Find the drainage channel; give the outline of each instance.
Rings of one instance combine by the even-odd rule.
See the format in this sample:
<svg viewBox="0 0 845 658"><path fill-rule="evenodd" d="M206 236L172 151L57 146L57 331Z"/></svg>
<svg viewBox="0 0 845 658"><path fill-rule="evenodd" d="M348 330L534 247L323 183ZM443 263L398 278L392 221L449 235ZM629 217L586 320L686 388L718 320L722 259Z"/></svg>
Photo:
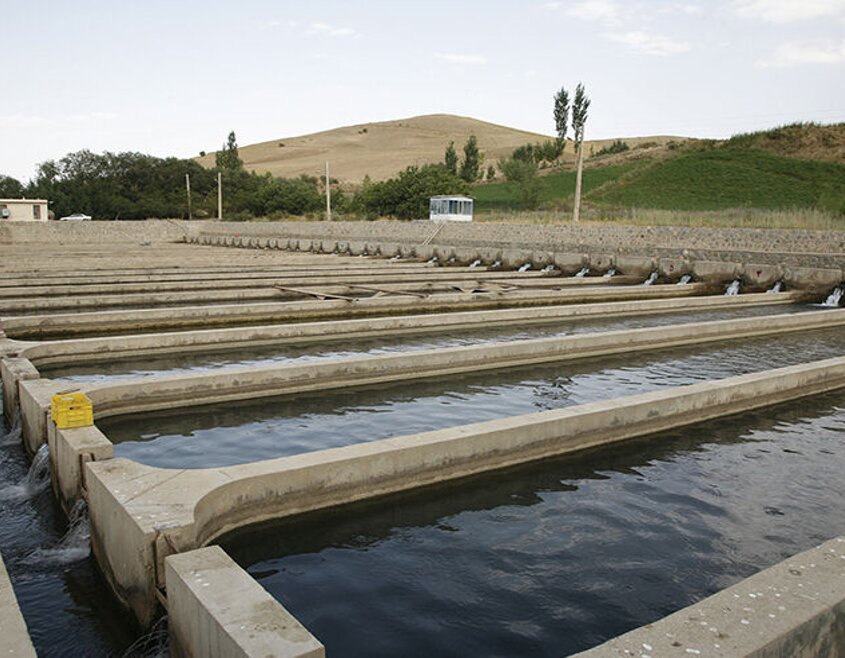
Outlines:
<svg viewBox="0 0 845 658"><path fill-rule="evenodd" d="M233 350L213 353L194 353L122 360L115 362L38 367L42 377L80 383L114 381L141 377L196 373L231 367L261 366L392 353L414 350L433 349L606 331L737 318L782 314L792 314L819 310L819 306L799 304L782 305L636 316L614 319L599 319L558 322L550 326L531 326L515 331L513 327L501 327L460 331L429 337L379 338L341 341L332 349L325 344Z"/></svg>
<svg viewBox="0 0 845 658"><path fill-rule="evenodd" d="M559 458L455 483L243 530L222 539L222 546L326 646L328 656L560 656L583 650L675 611L840 532L845 525L845 507L829 504L844 497L845 394L838 392L667 432L572 458Z"/></svg>
<svg viewBox="0 0 845 658"><path fill-rule="evenodd" d="M34 645L39 656L121 656L136 642L139 632L133 621L119 609L88 550L87 519L81 509L72 523L67 522L51 491L46 453L40 453L33 464L29 463L21 446L19 429L8 428L0 413L0 549ZM160 637L159 650L166 649L166 637ZM131 652L125 655L137 656L143 654Z"/></svg>
<svg viewBox="0 0 845 658"><path fill-rule="evenodd" d="M766 337L672 349L623 357L615 356L576 362L515 368L425 381L348 389L329 393L283 397L186 409L119 416L98 420L98 426L115 445L115 454L154 466L178 468L202 468L249 462L551 409L823 359L845 351L845 335L837 328Z"/></svg>

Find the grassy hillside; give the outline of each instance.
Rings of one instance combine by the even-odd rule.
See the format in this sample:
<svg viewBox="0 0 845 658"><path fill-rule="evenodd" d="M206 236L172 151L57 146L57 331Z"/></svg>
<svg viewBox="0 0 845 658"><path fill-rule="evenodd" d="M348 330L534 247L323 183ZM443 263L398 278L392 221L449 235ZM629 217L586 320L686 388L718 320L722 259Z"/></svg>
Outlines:
<svg viewBox="0 0 845 658"><path fill-rule="evenodd" d="M476 206L479 212L523 209L518 189L515 184L502 181L475 186L472 193L476 201ZM552 207L564 204L574 196L575 178L575 171L566 171L553 173L540 177L540 204L544 207ZM584 169L582 187L585 195L599 187L615 180L638 167L639 163L628 163L597 168Z"/></svg>
<svg viewBox="0 0 845 658"><path fill-rule="evenodd" d="M283 177L322 176L326 160L330 161L332 177L347 185L356 186L368 175L374 182L390 178L408 166L442 162L447 145L453 140L459 153L469 136L475 134L486 164L495 164L499 159L509 156L514 149L525 144L549 140L552 136L523 131L462 116L438 114L396 120L355 125L303 136L283 137L265 142L239 147L239 153L247 169ZM626 139L632 147L642 143L664 144L678 138L658 136ZM610 144L612 140L586 141L587 148L600 149ZM215 153L211 153L197 159L204 167L214 166ZM573 151L570 143L563 159L571 162Z"/></svg>
<svg viewBox="0 0 845 658"><path fill-rule="evenodd" d="M586 169L584 173L584 201L587 207L600 210L643 208L685 211L712 211L735 208L780 209L809 209L845 215L845 165L837 162L805 160L776 154L758 147L761 133L752 136L741 136L725 142L690 146L655 158L643 160L615 161L612 165ZM513 184L478 185L474 190L479 213L522 209L519 192ZM574 191L574 173L570 171L544 177L540 207L548 210L569 205ZM792 135L791 144L803 143L799 136Z"/></svg>
<svg viewBox="0 0 845 658"><path fill-rule="evenodd" d="M685 210L715 210L736 207L775 208L813 208L836 212L845 212L845 165L835 163L806 161L728 146L713 150L688 152L671 159L640 168L630 176L587 197L591 203L612 206Z"/></svg>
<svg viewBox="0 0 845 658"><path fill-rule="evenodd" d="M774 154L808 160L845 163L845 123L823 125L815 123L797 123L768 130L736 135L724 144L729 148L752 149L765 151Z"/></svg>

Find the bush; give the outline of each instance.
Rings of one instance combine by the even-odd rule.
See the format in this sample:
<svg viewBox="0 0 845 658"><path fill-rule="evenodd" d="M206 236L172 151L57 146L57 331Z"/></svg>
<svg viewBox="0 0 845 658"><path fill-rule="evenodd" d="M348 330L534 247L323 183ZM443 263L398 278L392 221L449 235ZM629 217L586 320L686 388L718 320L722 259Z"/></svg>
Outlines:
<svg viewBox="0 0 845 658"><path fill-rule="evenodd" d="M608 146L603 148L596 152L593 157L597 157L621 153L628 151L630 148L628 144L621 140L616 140Z"/></svg>
<svg viewBox="0 0 845 658"><path fill-rule="evenodd" d="M349 204L352 210L369 218L391 216L403 219L428 217L430 197L438 195L459 194L467 194L469 190L467 183L456 176L442 164L434 164L421 167L411 166L400 173L398 177L375 183L366 182Z"/></svg>

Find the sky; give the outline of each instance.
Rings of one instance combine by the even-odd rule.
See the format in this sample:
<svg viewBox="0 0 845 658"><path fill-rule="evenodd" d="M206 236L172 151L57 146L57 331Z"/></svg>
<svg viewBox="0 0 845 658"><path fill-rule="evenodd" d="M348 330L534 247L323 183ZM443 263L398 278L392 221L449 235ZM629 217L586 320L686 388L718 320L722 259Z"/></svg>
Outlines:
<svg viewBox="0 0 845 658"><path fill-rule="evenodd" d="M845 122L845 0L552 0L510 0L227 1L133 0L87 1L0 0L0 22L3 26L0 53L0 173L26 181L35 175L38 164L86 147L94 151L136 151L161 156L189 157L219 148L232 129L242 145L362 123L436 113L458 114L539 133L553 134L552 100L556 90L583 82L592 101L585 135L589 139L663 134L718 138L797 121Z"/></svg>

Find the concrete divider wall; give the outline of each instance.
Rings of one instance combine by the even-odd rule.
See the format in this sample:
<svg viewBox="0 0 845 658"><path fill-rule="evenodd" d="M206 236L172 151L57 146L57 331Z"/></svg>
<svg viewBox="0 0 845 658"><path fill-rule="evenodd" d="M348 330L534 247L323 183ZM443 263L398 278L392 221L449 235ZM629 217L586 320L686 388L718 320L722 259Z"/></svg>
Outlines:
<svg viewBox="0 0 845 658"><path fill-rule="evenodd" d="M839 537L788 559L680 611L614 639L593 649L577 654L577 658L624 658L647 655L657 657L682 656L706 656L764 658L836 658L845 654L845 538Z"/></svg>
<svg viewBox="0 0 845 658"><path fill-rule="evenodd" d="M195 549L236 528L277 517L293 515L432 484L546 457L585 449L845 387L845 357L527 415L229 467L191 470L158 469L120 458L85 464L93 547L114 590L143 622L149 621L156 603L155 588L164 585L163 561L167 554Z"/></svg>
<svg viewBox="0 0 845 658"><path fill-rule="evenodd" d="M220 372L147 378L110 383L87 385L82 388L94 403L97 418L122 414L331 389L434 377L625 353L630 353L782 333L834 327L845 325L845 309L772 316L724 320L496 343L485 345L428 350L418 350L393 354L288 365L230 369Z"/></svg>
<svg viewBox="0 0 845 658"><path fill-rule="evenodd" d="M795 293L749 294L739 296L706 296L676 299L641 300L530 308L456 312L442 314L390 316L373 318L207 330L79 339L34 343L14 343L21 358L30 359L36 366L111 361L145 355L224 351L248 346L252 347L293 344L311 344L387 336L393 337L440 333L481 328L551 324L594 318L724 309L793 303L799 298Z"/></svg>
<svg viewBox="0 0 845 658"><path fill-rule="evenodd" d="M165 562L167 587L168 623L176 655L186 658L217 656L229 658L254 658L272 656L282 658L324 658L324 646L280 604L274 599L247 573L242 569L219 547L214 546L167 557Z"/></svg>
<svg viewBox="0 0 845 658"><path fill-rule="evenodd" d="M36 658L36 653L31 640L4 563L0 555L0 655L24 658Z"/></svg>

